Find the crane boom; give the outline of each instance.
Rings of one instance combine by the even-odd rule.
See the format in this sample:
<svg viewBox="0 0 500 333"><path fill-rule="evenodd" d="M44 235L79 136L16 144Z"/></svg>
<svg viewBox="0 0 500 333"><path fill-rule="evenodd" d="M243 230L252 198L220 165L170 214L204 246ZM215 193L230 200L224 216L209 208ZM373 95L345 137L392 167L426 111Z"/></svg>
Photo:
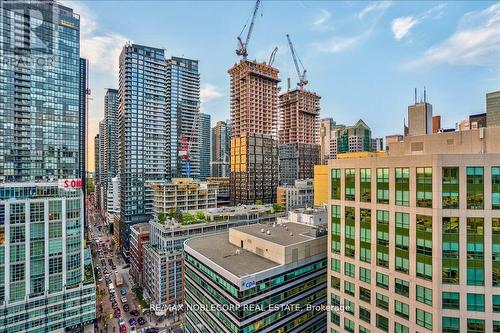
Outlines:
<svg viewBox="0 0 500 333"><path fill-rule="evenodd" d="M270 66L272 66L275 60L275 57L278 50L278 47L275 47L272 52L269 59L268 64Z"/></svg>
<svg viewBox="0 0 500 333"><path fill-rule="evenodd" d="M243 33L243 30L237 38L238 42L238 48L235 53L239 56L243 56L243 59L247 60L248 53L247 49L251 36L253 30L256 17L260 4L261 0L257 0L254 8L250 25L244 43L241 38L241 34Z"/></svg>
<svg viewBox="0 0 500 333"><path fill-rule="evenodd" d="M305 85L307 85L308 81L306 79L306 73L307 71L302 64L302 63L296 54L291 40L289 34L288 34L286 35L291 52L294 63L299 80L300 81L296 84L300 87L301 90ZM299 66L299 62L303 69L302 74Z"/></svg>

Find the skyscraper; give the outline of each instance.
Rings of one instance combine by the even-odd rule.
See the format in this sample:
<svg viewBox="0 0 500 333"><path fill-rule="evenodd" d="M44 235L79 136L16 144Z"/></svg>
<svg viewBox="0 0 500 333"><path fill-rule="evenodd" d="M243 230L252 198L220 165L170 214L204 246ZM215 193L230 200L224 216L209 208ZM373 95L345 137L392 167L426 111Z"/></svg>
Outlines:
<svg viewBox="0 0 500 333"><path fill-rule="evenodd" d="M415 104L408 106L408 136L417 135L423 135L432 133L433 126L432 115L432 105L426 101L426 93L424 89L424 97L423 101L417 102L416 91L415 92Z"/></svg>
<svg viewBox="0 0 500 333"><path fill-rule="evenodd" d="M321 164L327 164L330 157L330 149L331 135L333 128L336 124L332 118L326 118L320 120L319 138L318 136L320 148L320 160Z"/></svg>
<svg viewBox="0 0 500 333"><path fill-rule="evenodd" d="M212 177L229 177L230 171L229 167L230 151L230 129L227 123L223 121L218 121L212 129L212 152L211 173Z"/></svg>
<svg viewBox="0 0 500 333"><path fill-rule="evenodd" d="M105 167L106 173L104 181L103 179L104 187L104 191L106 199L106 211L109 213L116 213L116 207L113 202L113 198L118 195L113 191L112 179L119 176L119 160L118 137L118 90L114 89L107 89L104 102L104 120L106 128L106 136L104 144L105 146Z"/></svg>
<svg viewBox="0 0 500 333"><path fill-rule="evenodd" d="M9 333L22 332L53 332L90 325L95 318L95 283L90 255L84 245L84 199L81 180L84 164L84 128L83 81L86 74L80 58L80 18L72 9L50 1L38 2L2 1L0 7L2 45L1 50L2 56L0 96L0 302L0 331Z"/></svg>
<svg viewBox="0 0 500 333"><path fill-rule="evenodd" d="M199 133L199 138L200 142L199 147L200 152L199 154L200 168L199 179L204 180L210 176L211 149L211 141L210 143L211 135L211 118L209 114L200 113Z"/></svg>
<svg viewBox="0 0 500 333"><path fill-rule="evenodd" d="M328 332L494 332L500 330L497 311L500 307L500 261L500 168L498 164L500 157L500 128L492 128L405 137L404 142L392 143L388 156L334 160L329 163L329 233L329 264L328 299L331 306L345 305L345 311L328 311Z"/></svg>
<svg viewBox="0 0 500 333"><path fill-rule="evenodd" d="M495 91L497 92L491 92L486 94L486 100L487 126L500 126L500 91Z"/></svg>
<svg viewBox="0 0 500 333"><path fill-rule="evenodd" d="M231 204L250 204L260 201L264 203L271 203L275 201L278 182L278 153L276 137L277 133L279 79L278 75L279 71L273 67L265 64L243 60L228 70L231 77L231 168L230 182L231 190Z"/></svg>
<svg viewBox="0 0 500 333"><path fill-rule="evenodd" d="M167 97L166 102L168 118L169 152L169 171L168 178L174 178L187 177L186 171L185 160L179 156L180 149L183 138L191 142L189 154L191 160L190 165L192 178L199 178L200 174L200 159L199 132L197 128L200 124L201 120L199 115L200 95L200 78L198 68L198 61L179 57L173 57L170 59L166 60L166 81Z"/></svg>
<svg viewBox="0 0 500 333"><path fill-rule="evenodd" d="M94 158L98 158L99 176L99 181L96 185L95 190L99 197L98 206L102 213L104 214L107 208L106 189L107 169L107 148L106 144L107 140L107 128L105 119L99 122L99 155Z"/></svg>
<svg viewBox="0 0 500 333"><path fill-rule="evenodd" d="M152 212L152 191L147 184L153 180L164 180L168 175L169 133L168 129L169 119L166 100L167 92L167 67L165 61L164 50L156 48L134 44L128 44L123 47L120 57L119 84L118 97L119 126L120 190L120 218L115 220L119 224L113 227L119 229L122 254L127 258L129 249L129 226L133 224L148 221Z"/></svg>
<svg viewBox="0 0 500 333"><path fill-rule="evenodd" d="M288 91L279 96L279 149L280 171L280 184L285 185L293 185L296 179L305 179L313 177L314 165L319 163L320 159L320 147L317 143L318 139L318 123L320 107L319 105L320 97L313 92L298 89Z"/></svg>

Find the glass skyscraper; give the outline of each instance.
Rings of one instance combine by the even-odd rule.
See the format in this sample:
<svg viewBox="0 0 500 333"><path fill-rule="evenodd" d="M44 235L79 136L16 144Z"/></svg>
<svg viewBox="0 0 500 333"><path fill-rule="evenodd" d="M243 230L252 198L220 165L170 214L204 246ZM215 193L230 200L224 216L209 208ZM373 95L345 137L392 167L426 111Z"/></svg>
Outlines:
<svg viewBox="0 0 500 333"><path fill-rule="evenodd" d="M86 64L80 57L80 18L72 9L52 2L2 1L0 5L0 36L2 43L0 49L0 159L0 332L47 332L80 331L95 320L95 286L92 264L84 244L84 200L81 179L84 173L84 159Z"/></svg>
<svg viewBox="0 0 500 333"><path fill-rule="evenodd" d="M151 47L133 44L126 44L121 52L120 59L118 102L119 124L120 218L116 220L119 224L113 227L120 229L116 240L121 246L122 253L126 259L129 254L129 247L130 225L137 223L149 221L152 211L152 191L147 184L153 180L164 180L167 176L167 158L169 152L168 127L169 118L166 110L167 80L164 50Z"/></svg>
<svg viewBox="0 0 500 333"><path fill-rule="evenodd" d="M200 113L199 135L200 145L200 170L199 179L204 180L210 176L211 148L211 118L209 114Z"/></svg>

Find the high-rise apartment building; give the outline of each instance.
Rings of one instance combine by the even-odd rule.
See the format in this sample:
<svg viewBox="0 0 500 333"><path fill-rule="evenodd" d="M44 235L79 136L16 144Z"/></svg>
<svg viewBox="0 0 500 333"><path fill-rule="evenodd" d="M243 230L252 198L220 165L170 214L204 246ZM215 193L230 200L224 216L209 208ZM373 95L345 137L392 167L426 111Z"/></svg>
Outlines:
<svg viewBox="0 0 500 333"><path fill-rule="evenodd" d="M218 121L212 129L212 152L211 173L212 177L229 177L230 173L230 127L227 122L222 121Z"/></svg>
<svg viewBox="0 0 500 333"><path fill-rule="evenodd" d="M101 120L99 123L99 143L98 141L99 149L99 155L94 158L98 158L98 164L99 182L95 184L95 192L99 197L97 202L102 214L106 213L107 206L106 185L105 187L107 176L107 146L106 144L108 135L107 134L107 128L105 120Z"/></svg>
<svg viewBox="0 0 500 333"><path fill-rule="evenodd" d="M320 96L312 92L299 89L294 89L296 90L288 91L279 96L279 145L280 175L280 184L285 185L293 185L296 179L303 179L312 178L314 165L319 163L320 159L320 146L316 144L318 140L318 124L320 105L319 107Z"/></svg>
<svg viewBox="0 0 500 333"><path fill-rule="evenodd" d="M384 141L384 139L382 138L372 138L371 141L371 151L376 152L385 150Z"/></svg>
<svg viewBox="0 0 500 333"><path fill-rule="evenodd" d="M230 153L231 173L230 177L231 187L231 204L249 204L259 200L265 203L272 203L275 199L275 193L278 182L278 151L276 139L277 135L279 78L277 69L262 63L252 62L244 60L234 66L228 71L231 77L231 144Z"/></svg>
<svg viewBox="0 0 500 333"><path fill-rule="evenodd" d="M497 92L491 92L486 94L486 104L487 122L487 126L500 126L500 91L495 91Z"/></svg>
<svg viewBox="0 0 500 333"><path fill-rule="evenodd" d="M106 202L105 207L107 213L117 213L119 210L119 206L113 202L118 195L119 194L114 192L113 183L114 178L119 178L119 158L118 135L119 131L118 124L118 90L114 89L107 89L104 101L104 122L106 127L105 150L105 179L102 180L103 184Z"/></svg>
<svg viewBox="0 0 500 333"><path fill-rule="evenodd" d="M330 150L330 159L336 159L338 153L367 152L372 150L371 130L361 118L355 125L351 126L339 125L335 125L331 133Z"/></svg>
<svg viewBox="0 0 500 333"><path fill-rule="evenodd" d="M498 163L500 156L500 128L482 128L474 130L405 137L404 142L392 143L387 157L342 159L330 161L329 238L328 300L330 305L344 305L345 312L329 311L328 332L494 332L500 329L500 318L497 312L500 307L500 170Z"/></svg>
<svg viewBox="0 0 500 333"><path fill-rule="evenodd" d="M197 126L201 127L202 117L199 113L200 97L200 77L198 67L198 61L179 57L173 57L166 60L166 103L168 118L168 131L169 163L168 178L173 178L188 177L185 164L186 160L182 159L179 154L183 138L188 141L191 140L189 155L190 157L190 168L191 172L190 177L196 178L200 178L200 146L199 133Z"/></svg>
<svg viewBox="0 0 500 333"><path fill-rule="evenodd" d="M320 119L318 143L320 146L320 164L327 164L330 157L330 149L331 135L333 128L336 124L332 118Z"/></svg>
<svg viewBox="0 0 500 333"><path fill-rule="evenodd" d="M199 179L204 180L210 176L211 152L211 118L209 114L200 113L199 126L199 145L200 149L199 156L199 161L200 165L199 170Z"/></svg>
<svg viewBox="0 0 500 333"><path fill-rule="evenodd" d="M170 139L169 126L171 119L167 111L167 66L165 60L164 50L156 48L134 44L128 44L123 47L120 57L118 101L119 125L119 154L120 194L120 218L115 220L118 225L113 225L120 231L120 246L123 256L128 257L129 245L130 225L148 221L152 212L152 190L148 185L149 181L166 179L169 172L168 158Z"/></svg>
<svg viewBox="0 0 500 333"><path fill-rule="evenodd" d="M327 241L326 230L308 225L296 223L284 223L271 227L265 224L258 224L231 228L228 232L189 239L184 243L185 259L185 275L186 333L204 332L203 328L216 327L222 332L324 332L327 324L324 308L326 304L327 278L326 274L328 265L326 258Z"/></svg>
<svg viewBox="0 0 500 333"><path fill-rule="evenodd" d="M95 300L95 285L92 263L87 260L88 253L84 243L84 197L82 179L84 163L84 104L86 89L83 81L86 73L80 57L80 18L72 9L54 2L2 1L0 5L2 53L0 100L0 331L5 333L28 332L63 332L72 328L77 332L92 328L96 315Z"/></svg>

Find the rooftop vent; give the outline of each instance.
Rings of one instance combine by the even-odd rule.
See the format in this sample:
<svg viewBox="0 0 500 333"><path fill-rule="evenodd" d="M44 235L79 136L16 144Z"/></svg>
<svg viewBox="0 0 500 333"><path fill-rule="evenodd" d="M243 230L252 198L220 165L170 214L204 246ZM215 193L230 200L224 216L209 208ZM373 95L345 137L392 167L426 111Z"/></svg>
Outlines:
<svg viewBox="0 0 500 333"><path fill-rule="evenodd" d="M267 230L266 234L269 235L271 234L270 230Z"/></svg>
<svg viewBox="0 0 500 333"><path fill-rule="evenodd" d="M263 228L259 230L261 231L259 232L264 233L265 231L265 229Z"/></svg>
<svg viewBox="0 0 500 333"><path fill-rule="evenodd" d="M293 232L292 233L291 231L290 236L293 236Z"/></svg>

